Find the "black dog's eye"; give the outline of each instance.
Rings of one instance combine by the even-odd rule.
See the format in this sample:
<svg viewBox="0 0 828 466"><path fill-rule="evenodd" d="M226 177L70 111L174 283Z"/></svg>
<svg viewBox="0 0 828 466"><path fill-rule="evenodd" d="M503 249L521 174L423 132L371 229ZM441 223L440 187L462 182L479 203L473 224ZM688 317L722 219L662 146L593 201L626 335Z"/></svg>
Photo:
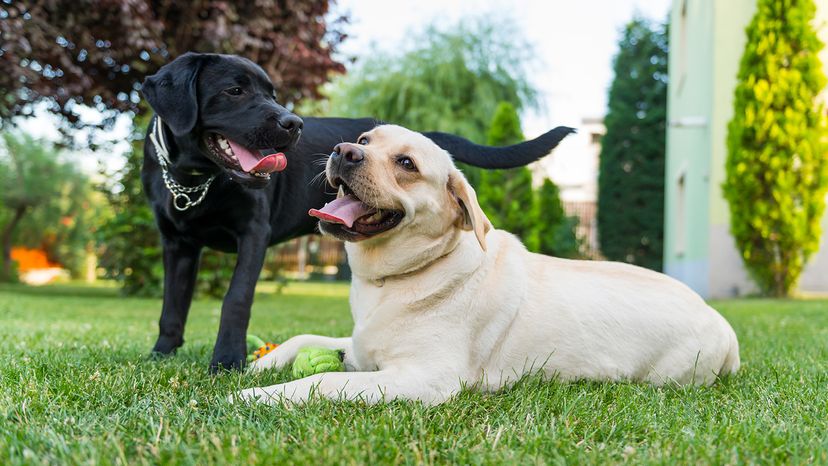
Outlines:
<svg viewBox="0 0 828 466"><path fill-rule="evenodd" d="M238 96L242 94L243 94L243 90L241 87L235 86L237 87L232 87L224 90L225 93L232 96Z"/></svg>
<svg viewBox="0 0 828 466"><path fill-rule="evenodd" d="M415 172L418 170L414 162L411 158L407 156L402 155L397 157L396 163L404 168L405 170Z"/></svg>
<svg viewBox="0 0 828 466"><path fill-rule="evenodd" d="M358 142L359 145L368 145L369 142L367 137L363 137L359 139Z"/></svg>

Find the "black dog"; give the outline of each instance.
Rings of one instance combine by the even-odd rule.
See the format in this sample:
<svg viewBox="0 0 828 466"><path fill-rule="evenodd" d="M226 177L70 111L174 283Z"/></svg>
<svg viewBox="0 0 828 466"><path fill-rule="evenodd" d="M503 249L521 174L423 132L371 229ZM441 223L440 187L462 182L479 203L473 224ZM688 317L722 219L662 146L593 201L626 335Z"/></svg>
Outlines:
<svg viewBox="0 0 828 466"><path fill-rule="evenodd" d="M205 247L239 254L232 279L222 306L220 324L210 369L243 367L246 350L245 340L255 288L268 246L315 231L317 222L307 212L335 198L333 193L325 192L324 182L313 183L323 167L313 163L329 153L338 142L352 141L378 123L371 119L308 118L304 121L278 104L276 90L265 72L251 61L236 56L188 53L167 64L143 82L143 94L156 113L146 138L142 181L161 233L165 274L163 306L154 353L170 354L183 344L183 334L195 284L201 249ZM460 161L489 169L521 166L544 156L573 130L561 126L531 141L503 148L482 147L457 136L439 133L424 133Z"/></svg>

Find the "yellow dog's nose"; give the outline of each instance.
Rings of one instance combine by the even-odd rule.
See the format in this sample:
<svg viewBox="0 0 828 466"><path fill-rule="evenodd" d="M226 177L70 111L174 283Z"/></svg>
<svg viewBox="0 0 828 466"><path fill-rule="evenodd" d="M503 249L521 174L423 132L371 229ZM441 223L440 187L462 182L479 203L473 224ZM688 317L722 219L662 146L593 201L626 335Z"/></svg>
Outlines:
<svg viewBox="0 0 828 466"><path fill-rule="evenodd" d="M349 143L339 143L334 148L334 153L332 157L338 156L343 158L345 162L356 164L361 163L365 157L364 151L356 145Z"/></svg>

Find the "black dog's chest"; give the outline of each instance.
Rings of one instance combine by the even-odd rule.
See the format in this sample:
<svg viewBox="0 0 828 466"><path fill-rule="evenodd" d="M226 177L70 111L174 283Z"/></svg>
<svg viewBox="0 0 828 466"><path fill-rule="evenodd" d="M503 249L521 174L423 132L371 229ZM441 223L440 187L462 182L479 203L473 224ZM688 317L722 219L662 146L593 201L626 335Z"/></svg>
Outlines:
<svg viewBox="0 0 828 466"><path fill-rule="evenodd" d="M237 252L240 234L230 228L233 224L226 216L214 211L210 216L199 216L185 215L174 213L170 215L159 215L159 225L163 230L165 225L173 231L176 237L186 238L195 243L224 252Z"/></svg>
<svg viewBox="0 0 828 466"><path fill-rule="evenodd" d="M199 229L190 231L190 236L198 240L198 242L211 249L229 253L236 253L238 250L238 236L235 232L231 231L224 227L217 225L206 225Z"/></svg>

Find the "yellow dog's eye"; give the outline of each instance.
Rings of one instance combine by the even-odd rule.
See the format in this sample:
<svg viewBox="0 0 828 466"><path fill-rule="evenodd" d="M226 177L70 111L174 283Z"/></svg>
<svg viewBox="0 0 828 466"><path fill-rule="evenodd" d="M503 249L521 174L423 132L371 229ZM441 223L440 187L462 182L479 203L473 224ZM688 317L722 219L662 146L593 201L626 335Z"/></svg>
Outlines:
<svg viewBox="0 0 828 466"><path fill-rule="evenodd" d="M368 145L368 141L367 137L363 137L359 139L358 144L361 145Z"/></svg>
<svg viewBox="0 0 828 466"><path fill-rule="evenodd" d="M401 155L396 159L396 163L403 167L404 169L409 171L416 172L417 168L414 162L411 158L407 156Z"/></svg>

